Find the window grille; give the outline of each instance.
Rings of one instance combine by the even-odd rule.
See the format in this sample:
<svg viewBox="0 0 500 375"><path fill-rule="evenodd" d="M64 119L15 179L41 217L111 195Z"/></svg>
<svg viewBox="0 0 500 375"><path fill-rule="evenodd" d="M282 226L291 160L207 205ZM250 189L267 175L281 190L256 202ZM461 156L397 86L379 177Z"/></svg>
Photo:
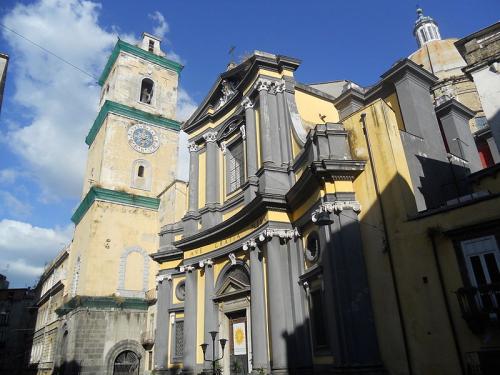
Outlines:
<svg viewBox="0 0 500 375"><path fill-rule="evenodd" d="M244 176L244 164L243 143L241 139L228 146L227 172L228 178L228 192L230 193L236 190L243 184Z"/></svg>

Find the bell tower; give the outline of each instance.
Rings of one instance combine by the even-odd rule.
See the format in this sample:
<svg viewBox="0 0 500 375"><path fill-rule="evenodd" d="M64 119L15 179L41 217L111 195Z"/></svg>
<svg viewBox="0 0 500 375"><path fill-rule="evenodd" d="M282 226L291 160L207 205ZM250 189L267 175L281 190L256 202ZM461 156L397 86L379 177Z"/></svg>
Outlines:
<svg viewBox="0 0 500 375"><path fill-rule="evenodd" d="M176 107L178 79L182 66L168 59L161 49L161 39L144 32L141 41L137 46L118 40L99 79L101 90L97 115L85 139L89 149L81 202L72 216L75 230L68 260L68 274L64 292L64 303L60 313L65 316L67 338L61 362L86 363L81 372L109 373L122 353L128 353L136 359L145 355L142 345L142 336L146 329L151 329L148 313L148 291L154 290L157 265L149 256L157 250L160 219L176 196L165 193L175 180L180 123L174 120Z"/></svg>
<svg viewBox="0 0 500 375"><path fill-rule="evenodd" d="M118 40L100 77L101 91L97 115L85 140L89 149L81 202L71 218L76 227L70 258L70 271L73 275L67 286L69 296L104 296L115 295L127 298L144 298L146 291L154 286L155 265L148 256L158 248L157 234L159 229L158 212L163 192L175 179L180 123L174 120L176 108L178 77L183 66L166 58L165 54L161 49L161 39L144 32L141 41L137 46Z"/></svg>

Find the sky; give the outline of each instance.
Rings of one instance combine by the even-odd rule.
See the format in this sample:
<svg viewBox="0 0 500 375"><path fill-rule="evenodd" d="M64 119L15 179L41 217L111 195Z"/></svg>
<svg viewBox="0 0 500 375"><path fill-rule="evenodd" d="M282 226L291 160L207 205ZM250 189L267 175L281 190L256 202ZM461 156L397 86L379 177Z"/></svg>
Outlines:
<svg viewBox="0 0 500 375"><path fill-rule="evenodd" d="M362 85L372 85L394 62L411 54L417 47L412 31L416 15L416 2L403 0L353 1L312 0L307 2L298 0L277 1L127 0L114 1L48 0L22 1L0 0L0 52L10 56L3 106L0 115L0 273L7 275L12 287L22 287L34 285L48 262L71 240L74 229L70 217L80 201L87 147L83 141L95 118L100 89L94 77L99 76L118 37L133 43L138 41L142 32L147 31L163 38L162 48L170 59L181 62L185 67L181 74L177 118L184 121L202 100L218 76L232 59L237 61L255 50L287 55L303 61L296 74L298 82L309 83L348 79ZM443 38L462 37L498 21L500 2L496 0L421 0L420 7L437 21ZM4 27L13 30L52 53L48 53ZM180 176L186 176L185 163L179 169ZM63 62L51 54L57 55L71 64ZM230 56L227 51L234 46L234 53Z"/></svg>

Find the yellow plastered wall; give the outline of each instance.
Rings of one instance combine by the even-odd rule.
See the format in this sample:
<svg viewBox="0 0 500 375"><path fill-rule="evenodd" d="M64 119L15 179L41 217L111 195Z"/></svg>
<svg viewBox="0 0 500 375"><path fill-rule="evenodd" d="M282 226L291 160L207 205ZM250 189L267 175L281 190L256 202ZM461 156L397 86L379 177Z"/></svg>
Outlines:
<svg viewBox="0 0 500 375"><path fill-rule="evenodd" d="M198 203L198 208L201 208L200 209L204 207L206 202L206 152L201 152L199 155L199 163L198 186L198 192L199 196Z"/></svg>
<svg viewBox="0 0 500 375"><path fill-rule="evenodd" d="M107 116L102 125L93 142L90 146L88 151L87 158L86 171L83 183L82 199L84 198L90 188L94 184L99 183L100 179L102 164L102 158L104 146L105 141L106 129L108 125L108 118Z"/></svg>
<svg viewBox="0 0 500 375"><path fill-rule="evenodd" d="M388 105L394 113L397 123L399 129L405 131L405 126L400 107L397 95L398 94L394 93L385 98L385 100Z"/></svg>
<svg viewBox="0 0 500 375"><path fill-rule="evenodd" d="M319 123L330 122L335 123L339 122L339 114L333 103L325 99L320 98L309 93L296 89L295 92L295 99L298 111L302 119L307 131ZM320 118L320 114L326 116L323 120Z"/></svg>
<svg viewBox="0 0 500 375"><path fill-rule="evenodd" d="M158 150L150 154L143 154L134 150L128 142L128 127L138 122L113 114L108 114L108 118L103 148L100 156L96 156L97 160L101 156L101 171L97 183L105 188L125 191L129 193L152 197L157 197L175 178L177 159L178 132L173 131L151 125L151 127L159 137L160 143ZM151 166L150 170L146 169L145 173L151 173L151 190L132 188L132 181L133 165L135 160L147 160Z"/></svg>
<svg viewBox="0 0 500 375"><path fill-rule="evenodd" d="M158 215L156 211L142 208L101 201L95 201L76 227L70 257L70 268L68 272L68 279L72 281L76 259L80 254L81 258L78 295L108 296L117 292L118 282L120 259L125 250L131 247L139 247L149 254L156 252L158 248ZM155 287L155 276L159 265L148 258L149 266L148 289ZM133 274L138 272L138 268L135 269L130 260L137 260L135 255L127 261L128 268L125 275L127 281L129 269ZM143 264L143 257L140 257L141 265ZM140 275L141 286L142 291L142 275Z"/></svg>

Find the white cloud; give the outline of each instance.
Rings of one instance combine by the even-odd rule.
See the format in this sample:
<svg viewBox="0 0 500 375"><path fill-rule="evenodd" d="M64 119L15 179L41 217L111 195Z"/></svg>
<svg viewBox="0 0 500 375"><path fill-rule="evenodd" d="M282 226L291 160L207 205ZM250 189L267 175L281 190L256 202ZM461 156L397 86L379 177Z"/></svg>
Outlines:
<svg viewBox="0 0 500 375"><path fill-rule="evenodd" d="M80 193L87 148L83 141L95 117L99 90L93 79L13 34L3 29L3 36L10 45L12 52L10 73L14 81L15 89L14 100L31 114L33 119L28 126L14 126L5 135L9 147L25 161L42 188L45 198L76 196ZM116 39L115 35L107 32L98 26L97 21L100 5L88 1L66 0L42 0L29 5L17 5L1 20L7 27L20 32L29 39L94 75L98 75Z"/></svg>
<svg viewBox="0 0 500 375"><path fill-rule="evenodd" d="M15 86L14 100L31 115L32 121L26 126L14 123L0 136L11 150L22 158L30 173L42 187L42 200L47 201L68 197L79 197L87 154L87 147L84 140L96 116L100 88L92 78L9 32L3 29L3 36L12 49L10 74ZM18 4L0 20L8 27L21 33L26 37L96 77L100 75L102 69L117 38L118 27L110 25L109 32L97 25L101 5L90 1L80 0L40 0L28 5ZM157 11L149 16L157 23L152 32L162 37L170 30L163 14ZM179 113L184 119L194 106L187 93L180 93ZM175 52L169 51L166 56L177 61L183 61ZM137 41L133 34L122 34L122 39Z"/></svg>
<svg viewBox="0 0 500 375"><path fill-rule="evenodd" d="M158 11L156 11L151 14L149 14L149 17L158 23L153 29L153 35L154 35L160 38L164 38L166 33L169 32L169 26L164 17L163 14Z"/></svg>
<svg viewBox="0 0 500 375"><path fill-rule="evenodd" d="M0 214L3 214L5 216L10 216L16 218L25 218L29 216L32 212L32 208L30 204L22 201L9 192L0 190Z"/></svg>
<svg viewBox="0 0 500 375"><path fill-rule="evenodd" d="M28 223L19 221L4 219L0 221L0 273L5 273L11 282L11 286L24 286L24 281L34 282L36 277L40 275L44 265L48 262L70 241L73 230L72 225L62 228L45 228L34 226Z"/></svg>

